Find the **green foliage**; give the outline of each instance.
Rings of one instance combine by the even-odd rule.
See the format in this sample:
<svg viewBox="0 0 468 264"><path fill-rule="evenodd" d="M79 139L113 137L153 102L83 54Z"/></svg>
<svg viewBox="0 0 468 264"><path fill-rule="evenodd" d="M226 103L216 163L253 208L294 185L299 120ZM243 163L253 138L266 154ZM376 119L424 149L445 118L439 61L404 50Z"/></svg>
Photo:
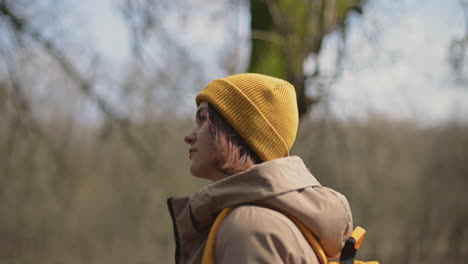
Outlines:
<svg viewBox="0 0 468 264"><path fill-rule="evenodd" d="M320 97L310 99L306 94L306 79L315 76L304 76L304 62L310 54L319 55L324 37L338 27L346 27L345 18L354 10L361 10L362 0L324 0L316 1L294 0L251 0L251 15L252 49L248 72L256 72L278 77L287 80L295 86L298 100L299 115L300 117L310 109L313 104L319 101Z"/></svg>
<svg viewBox="0 0 468 264"><path fill-rule="evenodd" d="M269 41L257 39L252 39L252 48L250 61L249 72L263 73L282 78L286 78L285 73L285 65L284 56L282 52L282 49L279 43L272 43ZM267 32L275 32L271 16L264 2L263 1L253 0L251 3L251 24L252 30L259 30Z"/></svg>
<svg viewBox="0 0 468 264"><path fill-rule="evenodd" d="M298 75L302 68L305 59L308 53L320 53L319 49L311 47L313 42L322 42L324 36L332 31L338 26L343 26L345 20L347 15L362 4L361 0L310 1L288 0L283 0L271 1L273 6L277 7L278 12L276 21L266 3L269 1L257 0L251 0L251 28L253 32L258 30L279 35L282 42L278 43L267 40L261 40L254 38L252 41L252 50L249 71L263 73L282 78L290 78L291 74L287 75L289 70ZM286 56L290 56L289 59L295 63L288 66Z"/></svg>
<svg viewBox="0 0 468 264"><path fill-rule="evenodd" d="M253 72L267 74L271 76L275 76L279 78L286 79L286 73L284 57L282 50L278 44L270 44L260 43L266 41L258 40L253 40L255 49L260 50L251 54L251 63L249 72Z"/></svg>

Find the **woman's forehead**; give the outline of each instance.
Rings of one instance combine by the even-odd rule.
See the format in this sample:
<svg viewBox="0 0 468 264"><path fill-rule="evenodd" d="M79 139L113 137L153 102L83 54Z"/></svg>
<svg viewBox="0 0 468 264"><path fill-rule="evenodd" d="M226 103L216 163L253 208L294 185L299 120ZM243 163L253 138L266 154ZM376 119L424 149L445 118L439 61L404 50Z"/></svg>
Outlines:
<svg viewBox="0 0 468 264"><path fill-rule="evenodd" d="M200 103L198 107L198 109L204 108L208 107L208 102L204 101L200 102Z"/></svg>

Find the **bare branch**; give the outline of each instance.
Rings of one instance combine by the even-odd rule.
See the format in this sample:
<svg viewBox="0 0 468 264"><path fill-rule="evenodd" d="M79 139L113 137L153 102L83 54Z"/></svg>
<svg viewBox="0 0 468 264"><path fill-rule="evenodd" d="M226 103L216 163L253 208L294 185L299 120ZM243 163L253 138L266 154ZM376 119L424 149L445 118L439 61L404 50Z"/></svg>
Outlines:
<svg viewBox="0 0 468 264"><path fill-rule="evenodd" d="M273 20L273 22L276 28L277 28L281 35L287 36L288 34L292 32L290 26L281 12L276 0L264 0L266 4L270 14Z"/></svg>
<svg viewBox="0 0 468 264"><path fill-rule="evenodd" d="M309 3L310 9L307 16L308 33L305 36L305 54L313 53L317 54L320 52L324 36L326 35L327 31L327 22L330 18L329 17L331 12L329 10L330 8L334 8L335 0L322 0L314 2L320 5L316 9L312 8L313 3ZM315 10L315 12L312 11Z"/></svg>
<svg viewBox="0 0 468 264"><path fill-rule="evenodd" d="M167 46L175 50L174 54L176 54L185 60L193 66L193 68L198 68L199 63L196 60L179 42L174 39L173 34L166 29L157 13L154 13L157 7L153 6L154 2L148 1L143 3L139 3L135 1L126 0L123 6L120 8L123 18L127 21L132 38L132 49L135 56L140 60L144 54L144 50L145 46L144 43L149 37L151 32L152 33L158 32L158 40L161 40L167 43Z"/></svg>
<svg viewBox="0 0 468 264"><path fill-rule="evenodd" d="M128 145L132 148L139 158L144 168L149 172L154 172L154 160L151 155L142 142L141 142L134 136L130 130L130 124L128 119L124 117L120 117L103 98L93 92L93 87L91 82L81 75L77 68L75 67L62 51L51 41L45 37L38 31L30 27L25 19L15 14L4 2L0 2L0 14L7 18L16 31L28 35L42 47L62 68L65 73L73 80L77 83L80 90L84 95L97 105L100 110L107 118L120 127L123 136Z"/></svg>
<svg viewBox="0 0 468 264"><path fill-rule="evenodd" d="M468 82L468 76L466 72L464 72L466 60L466 54L468 43L468 2L466 1L460 0L460 4L465 21L465 34L458 38L454 38L451 42L449 49L449 61L453 70L455 77L456 81L463 83Z"/></svg>
<svg viewBox="0 0 468 264"><path fill-rule="evenodd" d="M278 34L274 32L270 32L261 30L253 30L252 29L251 34L252 39L262 40L271 42L272 43L280 45L284 45L284 42L281 36Z"/></svg>

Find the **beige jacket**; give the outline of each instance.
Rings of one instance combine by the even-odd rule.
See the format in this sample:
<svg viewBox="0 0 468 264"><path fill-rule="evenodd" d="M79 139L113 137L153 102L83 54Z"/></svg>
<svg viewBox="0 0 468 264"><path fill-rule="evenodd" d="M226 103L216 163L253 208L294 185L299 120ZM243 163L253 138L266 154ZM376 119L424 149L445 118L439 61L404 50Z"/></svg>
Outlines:
<svg viewBox="0 0 468 264"><path fill-rule="evenodd" d="M215 245L215 264L250 263L318 263L315 254L295 224L284 215L265 207L273 207L287 212L295 216L305 224L316 236L328 257L335 257L340 253L345 241L352 231L352 215L347 201L344 196L333 190L322 186L309 171L299 157L293 156L261 163L252 168L208 185L190 197L169 198L168 205L173 222L176 245L176 263L201 263L204 248L209 230L218 213L224 208L239 205L222 223L217 233ZM258 205L251 205L254 201Z"/></svg>

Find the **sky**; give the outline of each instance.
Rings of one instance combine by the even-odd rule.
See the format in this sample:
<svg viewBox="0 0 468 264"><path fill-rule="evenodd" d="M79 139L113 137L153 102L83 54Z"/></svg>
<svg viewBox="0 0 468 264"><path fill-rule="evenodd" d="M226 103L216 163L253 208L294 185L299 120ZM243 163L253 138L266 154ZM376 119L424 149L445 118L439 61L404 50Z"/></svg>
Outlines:
<svg viewBox="0 0 468 264"><path fill-rule="evenodd" d="M424 122L441 120L455 115L466 120L468 113L468 88L457 85L453 80L453 76L448 63L448 48L453 38L464 34L464 22L458 1L444 1L430 0L428 1L394 1L403 4L397 5L391 1L376 1L366 10L367 14L361 19L355 19L351 28L349 45L348 58L342 78L336 84L333 90L333 108L335 112L341 114L371 111L389 113L396 117L408 117L415 118ZM376 39L370 41L366 35L372 36L377 35Z"/></svg>
<svg viewBox="0 0 468 264"><path fill-rule="evenodd" d="M329 93L331 111L338 116L346 117L365 116L370 112L386 114L396 118L410 118L431 123L455 117L468 120L468 88L455 84L448 62L448 50L451 40L464 34L465 24L459 1L453 0L448 1L432 0L423 1L413 0L371 0L365 8L364 16L352 16L349 21L350 25L346 45L346 58L342 74L332 87ZM81 16L86 18L83 25L90 35L95 48L105 59L117 67L126 63L130 55L127 29L120 16L113 0L94 1L83 0L78 7ZM184 31L181 41L188 44L194 55L207 70L207 78L212 79L221 77L225 74L219 65L218 55L222 46L231 41L225 24L219 19L214 21L210 18L193 16ZM236 11L236 17L242 42L238 71L244 71L248 61L248 30L249 20L247 7ZM319 59L324 67L324 72L333 72L336 37L332 34L326 40ZM168 27L177 25L177 21L172 21L168 15Z"/></svg>
<svg viewBox="0 0 468 264"><path fill-rule="evenodd" d="M89 39L94 47L105 59L117 64L124 64L130 55L129 34L122 18L119 14L118 7L116 4L119 1L105 0L96 1L90 0L84 0L74 4L74 8L76 9L77 18L82 20L82 26L89 35Z"/></svg>

